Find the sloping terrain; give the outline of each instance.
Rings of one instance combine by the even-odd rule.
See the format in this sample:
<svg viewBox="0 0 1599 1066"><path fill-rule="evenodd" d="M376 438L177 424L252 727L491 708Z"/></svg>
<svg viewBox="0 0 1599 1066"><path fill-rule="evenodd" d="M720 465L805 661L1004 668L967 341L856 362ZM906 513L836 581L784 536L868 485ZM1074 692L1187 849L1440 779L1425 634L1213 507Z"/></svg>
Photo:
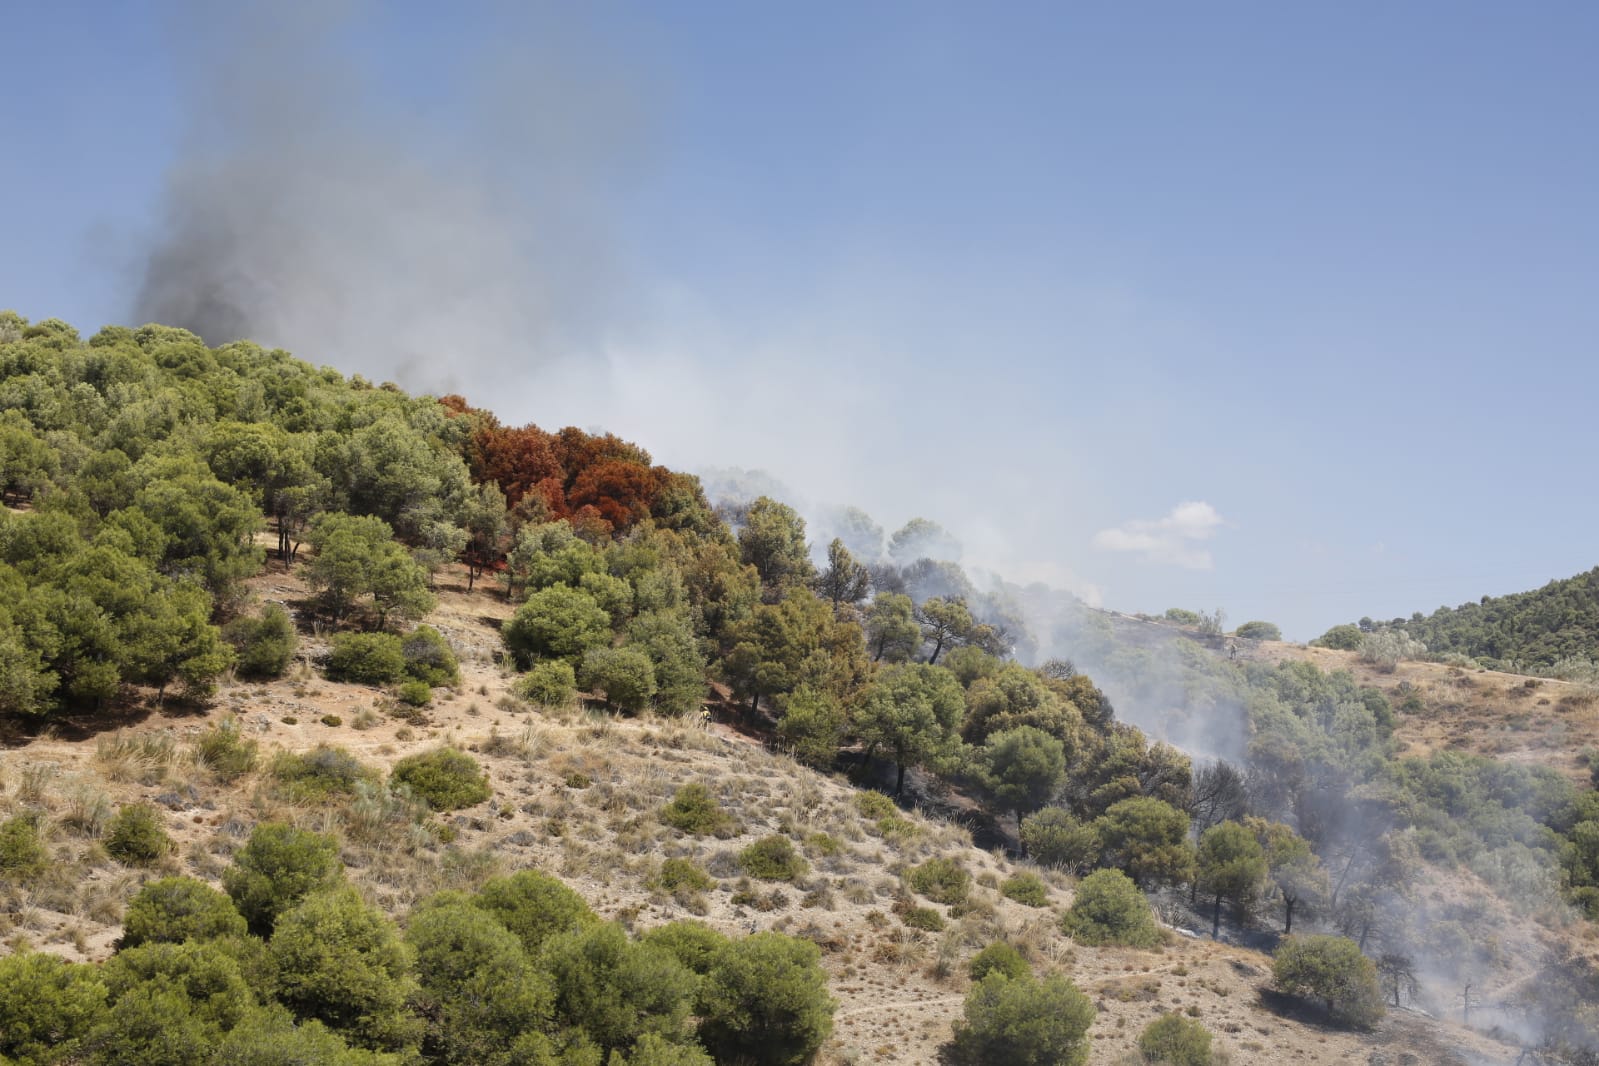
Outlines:
<svg viewBox="0 0 1599 1066"><path fill-rule="evenodd" d="M536 711L510 694L513 676L497 663L497 625L511 610L498 594L444 589L430 621L448 636L461 658L462 682L421 712L404 711L376 689L324 681L311 665L321 646L315 633L303 634L300 663L282 681L225 684L210 710L195 712L128 711L96 721L66 720L36 736L11 736L0 754L0 812L30 807L47 811L54 869L35 887L6 887L0 903L0 940L8 951L28 944L78 959L105 959L118 933L122 907L146 878L180 872L214 881L255 822L277 817L341 835L352 878L371 899L401 918L414 901L441 888L474 886L494 874L532 866L561 877L602 914L639 929L694 915L729 933L775 928L819 943L838 1005L836 1029L820 1061L831 1063L930 1063L948 1039L969 985L964 962L992 939L1010 938L1040 970L1066 971L1098 1006L1092 1063L1114 1063L1131 1049L1142 1027L1165 1011L1184 1010L1210 1026L1235 1063L1509 1063L1518 1051L1452 1025L1397 1011L1372 1034L1351 1033L1280 1015L1261 1003L1271 960L1258 952L1172 933L1166 946L1151 950L1079 947L1059 932L1056 919L1072 898L1072 879L1048 873L1049 907L1023 907L997 890L1019 864L973 847L966 829L907 813L910 829L887 833L860 811L849 783L812 772L717 723L707 730L679 721ZM270 753L338 744L377 769L444 742L472 751L488 770L493 798L447 819L452 842L355 805L294 802L273 784ZM107 856L97 837L114 806L137 800L157 803L179 848L150 871L124 868ZM662 823L657 813L680 784L706 784L738 821L736 834L726 839L688 837ZM811 872L794 884L743 881L732 858L740 847L770 832L793 838L810 861ZM227 715L263 747L260 769L222 782L194 758L194 740ZM970 902L956 911L913 896L902 874L933 855L956 859L974 877ZM664 858L689 857L717 881L709 891L671 893L650 887ZM257 596L294 605L307 595L297 576L274 568L251 583ZM898 915L912 901L939 911L949 923L941 933L911 929Z"/></svg>

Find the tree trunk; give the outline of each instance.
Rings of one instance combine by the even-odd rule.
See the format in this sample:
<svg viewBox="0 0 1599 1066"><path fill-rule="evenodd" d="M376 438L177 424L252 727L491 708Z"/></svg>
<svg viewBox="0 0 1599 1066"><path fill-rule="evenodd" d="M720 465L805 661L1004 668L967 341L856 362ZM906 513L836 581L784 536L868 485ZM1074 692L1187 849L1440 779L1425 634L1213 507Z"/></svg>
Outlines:
<svg viewBox="0 0 1599 1066"><path fill-rule="evenodd" d="M1218 892L1215 898L1213 912L1213 923L1212 936L1213 940L1219 939L1219 927L1222 902L1222 895Z"/></svg>
<svg viewBox="0 0 1599 1066"><path fill-rule="evenodd" d="M936 665L936 660L941 651L943 640L941 635L935 643L935 646L929 660L929 665Z"/></svg>
<svg viewBox="0 0 1599 1066"><path fill-rule="evenodd" d="M1290 935L1296 898L1285 895L1286 915L1284 935Z"/></svg>
<svg viewBox="0 0 1599 1066"><path fill-rule="evenodd" d="M897 776L895 794L896 798L901 795L905 778L906 766L903 761L897 761Z"/></svg>

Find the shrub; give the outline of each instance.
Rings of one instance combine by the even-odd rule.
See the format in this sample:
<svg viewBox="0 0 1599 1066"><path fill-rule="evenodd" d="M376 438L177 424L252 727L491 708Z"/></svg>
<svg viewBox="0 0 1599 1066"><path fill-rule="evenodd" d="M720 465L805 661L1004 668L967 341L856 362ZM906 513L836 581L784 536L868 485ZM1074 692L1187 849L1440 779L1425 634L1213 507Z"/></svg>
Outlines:
<svg viewBox="0 0 1599 1066"><path fill-rule="evenodd" d="M520 668L527 669L538 659L555 658L577 661L588 648L607 645L611 638L611 616L588 592L558 583L532 593L501 630L502 640Z"/></svg>
<svg viewBox="0 0 1599 1066"><path fill-rule="evenodd" d="M247 923L251 932L260 935L269 935L278 917L313 891L337 885L344 877L338 854L338 845L332 838L283 823L263 823L256 827L243 848L235 855L234 864L223 875L224 888Z"/></svg>
<svg viewBox="0 0 1599 1066"><path fill-rule="evenodd" d="M1039 980L1028 977L1009 978L992 972L974 988L965 1001L963 1020L957 1023L950 1055L953 1061L964 1066L991 1066L1000 1062L1010 1066L1082 1066L1087 1060L1089 1048L1088 1032L1096 1013L1090 1001L1065 976L1055 975Z"/></svg>
<svg viewBox="0 0 1599 1066"><path fill-rule="evenodd" d="M1046 808L1025 818L1021 824L1020 836L1025 851L1035 861L1042 865L1076 871L1088 868L1095 862L1101 849L1101 842L1097 832L1090 825L1084 825L1064 808Z"/></svg>
<svg viewBox="0 0 1599 1066"><path fill-rule="evenodd" d="M859 813L868 820L875 821L885 818L897 816L898 808L892 799L882 793L874 791L862 791L856 793L853 798L854 805Z"/></svg>
<svg viewBox="0 0 1599 1066"><path fill-rule="evenodd" d="M24 1064L71 1061L87 1033L105 1016L107 991L97 967L89 964L69 964L57 956L38 953L22 953L0 958L0 1055Z"/></svg>
<svg viewBox="0 0 1599 1066"><path fill-rule="evenodd" d="M407 666L402 638L389 633L342 633L332 638L327 670L330 677L339 680L371 685L387 685L400 680L405 674Z"/></svg>
<svg viewBox="0 0 1599 1066"><path fill-rule="evenodd" d="M693 973L703 976L710 971L719 953L731 943L728 937L701 922L690 920L681 920L664 925L645 933L642 939L671 953L683 965Z"/></svg>
<svg viewBox="0 0 1599 1066"><path fill-rule="evenodd" d="M301 1066L314 1063L318 1066L372 1066L376 1060L369 1052L351 1050L341 1038L315 1020L297 1024L286 1010L258 1011L245 1019L220 1042L207 1062L209 1066Z"/></svg>
<svg viewBox="0 0 1599 1066"><path fill-rule="evenodd" d="M773 834L765 837L747 846L739 853L738 860L741 867L748 875L762 880L781 881L793 881L805 875L809 869L808 863L795 849L788 837Z"/></svg>
<svg viewBox="0 0 1599 1066"><path fill-rule="evenodd" d="M97 1066L185 1066L209 1061L209 1050L223 1032L257 1009L257 998L233 953L217 942L194 942L185 944L153 943L120 951L101 970L113 1005L107 1021L89 1038L92 1049L89 1061Z"/></svg>
<svg viewBox="0 0 1599 1066"><path fill-rule="evenodd" d="M973 982L980 982L991 973L997 973L1007 978L1021 978L1031 975L1030 966L1014 946L1004 941L994 941L971 958L968 969Z"/></svg>
<svg viewBox="0 0 1599 1066"><path fill-rule="evenodd" d="M426 682L418 680L411 680L400 683L395 689L395 698L410 707L418 708L430 705L432 698L432 689Z"/></svg>
<svg viewBox="0 0 1599 1066"><path fill-rule="evenodd" d="M564 660L549 660L535 664L518 682L517 689L522 697L538 705L554 708L562 708L571 704L576 695L576 677L572 665Z"/></svg>
<svg viewBox="0 0 1599 1066"><path fill-rule="evenodd" d="M224 638L236 649L238 673L246 677L273 678L282 676L295 654L298 643L297 633L287 610L279 604L267 604L258 617L241 617L227 624L222 631Z"/></svg>
<svg viewBox="0 0 1599 1066"><path fill-rule="evenodd" d="M598 919L580 896L557 879L534 870L523 870L512 875L494 878L485 883L471 901L472 905L486 911L519 939L531 956L551 937L597 924Z"/></svg>
<svg viewBox="0 0 1599 1066"><path fill-rule="evenodd" d="M1202 619L1198 612L1187 609L1173 607L1166 610L1164 614L1165 619L1180 625L1198 625Z"/></svg>
<svg viewBox="0 0 1599 1066"><path fill-rule="evenodd" d="M472 756L452 748L445 747L401 759L392 770L391 781L407 785L436 811L449 811L472 806L489 798L490 794L486 775Z"/></svg>
<svg viewBox="0 0 1599 1066"><path fill-rule="evenodd" d="M1006 880L1001 886L1001 893L1007 898L1031 907L1043 907L1048 905L1048 893L1044 882L1035 873L1023 872L1014 875Z"/></svg>
<svg viewBox="0 0 1599 1066"><path fill-rule="evenodd" d="M709 891L716 886L716 881L691 861L683 858L669 858L664 860L658 873L654 879L654 885L663 891L674 894L681 892L690 893Z"/></svg>
<svg viewBox="0 0 1599 1066"><path fill-rule="evenodd" d="M1282 639L1280 628L1276 625L1269 622L1256 620L1243 623L1236 628L1235 635L1240 638L1256 640L1278 641Z"/></svg>
<svg viewBox="0 0 1599 1066"><path fill-rule="evenodd" d="M731 943L718 953L704 980L700 997L701 1037L716 1061L748 1062L753 1066L795 1066L810 1061L830 1033L836 1004L827 993L827 977L820 965L820 951L813 943L774 932L761 932Z"/></svg>
<svg viewBox="0 0 1599 1066"><path fill-rule="evenodd" d="M365 766L345 748L323 744L305 753L282 752L273 759L270 772L285 797L297 802L321 802L333 798L353 795L360 781L376 782L379 778L379 771Z"/></svg>
<svg viewBox="0 0 1599 1066"><path fill-rule="evenodd" d="M388 1051L412 1048L420 1042L422 1024L406 1007L417 989L411 971L411 955L387 917L363 901L353 887L342 887L309 895L279 918L269 945L278 976L278 998L300 1017L317 1019L362 1047Z"/></svg>
<svg viewBox="0 0 1599 1066"><path fill-rule="evenodd" d="M1336 650L1355 651L1361 647L1364 635L1358 627L1352 624L1343 624L1332 627L1320 637L1310 642L1312 646L1323 647Z"/></svg>
<svg viewBox="0 0 1599 1066"><path fill-rule="evenodd" d="M627 1047L646 1033L677 1039L685 1037L693 998L699 982L669 951L656 945L630 941L619 924L610 922L558 936L546 944L540 960L553 979L556 995L556 1014L560 1021L580 1029L603 1049Z"/></svg>
<svg viewBox="0 0 1599 1066"><path fill-rule="evenodd" d="M1118 870L1104 869L1093 872L1078 884L1074 901L1061 923L1063 931L1080 943L1093 946L1112 944L1137 947L1149 947L1159 942L1160 935L1147 900L1130 878Z"/></svg>
<svg viewBox="0 0 1599 1066"><path fill-rule="evenodd" d="M1212 1035L1203 1024L1176 1013L1168 1013L1150 1023L1142 1032L1138 1041L1139 1051L1148 1062L1178 1066L1210 1066L1212 1059L1211 1045Z"/></svg>
<svg viewBox="0 0 1599 1066"><path fill-rule="evenodd" d="M1191 821L1187 813L1153 797L1138 796L1114 802L1093 824L1102 844L1101 864L1123 870L1139 885L1187 882L1194 874L1194 849L1187 839Z"/></svg>
<svg viewBox="0 0 1599 1066"><path fill-rule="evenodd" d="M447 639L435 628L421 624L403 639L402 646L406 675L433 687L453 684L459 680L459 663Z"/></svg>
<svg viewBox="0 0 1599 1066"><path fill-rule="evenodd" d="M971 880L970 876L957 860L946 858L933 858L911 869L908 875L909 884L918 893L938 903L953 905L965 902L969 893Z"/></svg>
<svg viewBox="0 0 1599 1066"><path fill-rule="evenodd" d="M657 689L653 663L645 654L633 648L592 647L584 652L578 673L579 683L587 690L599 693L607 703L631 713L639 712L648 706Z"/></svg>
<svg viewBox="0 0 1599 1066"><path fill-rule="evenodd" d="M1276 988L1285 994L1319 1001L1333 1019L1355 1027L1368 1028L1384 1015L1384 1005L1374 964L1361 953L1357 945L1347 937L1323 936L1293 936L1284 940L1276 952L1273 967L1273 981Z"/></svg>
<svg viewBox="0 0 1599 1066"><path fill-rule="evenodd" d="M242 737L237 719L229 717L221 720L200 736L196 744L196 755L199 762L215 775L225 781L231 781L253 770L258 762L258 743Z"/></svg>
<svg viewBox="0 0 1599 1066"><path fill-rule="evenodd" d="M946 923L944 917L935 909L928 907L907 906L897 909L901 920L907 927L928 932L938 932L944 930Z"/></svg>
<svg viewBox="0 0 1599 1066"><path fill-rule="evenodd" d="M660 818L666 824L690 835L712 835L725 839L736 834L736 823L704 785L697 783L690 783L679 787L672 800L660 811Z"/></svg>
<svg viewBox="0 0 1599 1066"><path fill-rule="evenodd" d="M0 873L16 879L26 879L42 874L47 864L48 854L41 838L37 821L32 815L18 814L0 823Z"/></svg>
<svg viewBox="0 0 1599 1066"><path fill-rule="evenodd" d="M146 866L155 862L173 848L173 842L162 826L160 814L148 804L133 804L121 808L109 825L104 845L108 853L119 862L132 866Z"/></svg>
<svg viewBox="0 0 1599 1066"><path fill-rule="evenodd" d="M124 920L124 930L118 947L129 948L148 943L179 943L191 940L206 940L244 935L247 925L227 895L192 877L170 877L149 882L142 887L129 904Z"/></svg>

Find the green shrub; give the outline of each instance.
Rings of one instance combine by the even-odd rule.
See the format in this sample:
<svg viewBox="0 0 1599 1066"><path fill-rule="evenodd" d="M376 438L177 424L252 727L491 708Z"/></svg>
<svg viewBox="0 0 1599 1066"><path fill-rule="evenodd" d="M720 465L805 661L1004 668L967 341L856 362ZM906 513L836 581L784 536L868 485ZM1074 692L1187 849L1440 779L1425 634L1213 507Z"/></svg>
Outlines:
<svg viewBox="0 0 1599 1066"><path fill-rule="evenodd" d="M0 1054L22 1066L73 1061L84 1039L106 1014L107 989L97 967L90 964L69 964L57 956L38 953L22 953L0 958Z"/></svg>
<svg viewBox="0 0 1599 1066"><path fill-rule="evenodd" d="M1178 1066L1210 1066L1212 1059L1211 1043L1212 1035L1203 1024L1176 1013L1168 1013L1150 1023L1142 1032L1138 1041L1139 1051L1148 1062Z"/></svg>
<svg viewBox="0 0 1599 1066"><path fill-rule="evenodd" d="M748 875L762 880L779 881L794 881L805 875L809 869L808 863L796 850L788 837L773 834L765 837L749 845L740 851L738 860L741 867Z"/></svg>
<svg viewBox="0 0 1599 1066"><path fill-rule="evenodd" d="M1166 610L1164 614L1165 619L1181 625L1198 625L1202 619L1198 612L1187 609L1173 607Z"/></svg>
<svg viewBox="0 0 1599 1066"><path fill-rule="evenodd" d="M108 853L119 862L131 866L149 866L173 849L173 841L162 826L160 814L148 804L133 804L121 808L109 824L104 844Z"/></svg>
<svg viewBox="0 0 1599 1066"><path fill-rule="evenodd" d="M223 881L225 889L253 933L267 936L280 915L313 891L335 886L344 879L337 844L332 838L284 823L263 823L256 826L247 842L234 857L234 865L224 872Z"/></svg>
<svg viewBox="0 0 1599 1066"><path fill-rule="evenodd" d="M245 677L274 678L282 675L295 655L298 643L297 633L287 610L279 604L267 604L258 617L241 617L227 624L222 631L224 638L236 649L238 673Z"/></svg>
<svg viewBox="0 0 1599 1066"><path fill-rule="evenodd" d="M944 930L946 923L944 917L935 909L928 907L906 906L897 911L902 922L908 927L928 932L938 932Z"/></svg>
<svg viewBox="0 0 1599 1066"><path fill-rule="evenodd" d="M1088 1031L1097 1013L1088 999L1065 976L1053 975L1040 980L1025 976L1013 978L992 972L974 987L965 1002L963 1019L956 1024L950 1059L961 1066L1083 1066L1089 1054Z"/></svg>
<svg viewBox="0 0 1599 1066"><path fill-rule="evenodd" d="M874 791L861 791L854 794L853 801L856 809L864 818L873 821L898 815L898 808L892 799L882 793Z"/></svg>
<svg viewBox="0 0 1599 1066"><path fill-rule="evenodd" d="M459 680L459 663L447 639L435 628L421 624L403 639L402 648L407 676L433 687L451 685Z"/></svg>
<svg viewBox="0 0 1599 1066"><path fill-rule="evenodd" d="M1005 897L1031 907L1043 907L1048 905L1048 890L1041 878L1031 872L1022 872L1012 876L1002 883L1000 890Z"/></svg>
<svg viewBox="0 0 1599 1066"><path fill-rule="evenodd" d="M257 1009L257 998L233 953L217 942L151 943L123 950L103 965L102 974L113 1006L107 1019L91 1037L91 1066L198 1066L209 1061L209 1048L230 1028Z"/></svg>
<svg viewBox="0 0 1599 1066"><path fill-rule="evenodd" d="M704 980L700 996L701 1038L717 1062L745 1062L755 1066L797 1066L810 1061L832 1030L833 1013L837 1005L827 993L827 977L820 965L820 951L813 943L774 932L761 932L731 943L719 953Z"/></svg>
<svg viewBox="0 0 1599 1066"><path fill-rule="evenodd" d="M549 660L534 664L517 684L517 691L524 698L538 705L554 708L564 708L572 703L576 695L576 681L575 672L571 664L564 660Z"/></svg>
<svg viewBox="0 0 1599 1066"><path fill-rule="evenodd" d="M1360 649L1365 634L1354 624L1342 624L1333 627L1320 637L1310 642L1312 646L1323 647L1338 650L1355 651Z"/></svg>
<svg viewBox="0 0 1599 1066"><path fill-rule="evenodd" d="M663 861L660 869L653 881L654 886L668 893L675 894L680 892L692 893L709 891L716 886L716 881L690 860L683 858L668 858Z"/></svg>
<svg viewBox="0 0 1599 1066"><path fill-rule="evenodd" d="M1080 871L1091 867L1097 859L1101 849L1100 837L1092 826L1083 824L1064 808L1045 808L1023 819L1020 831L1021 842L1028 856L1041 865L1075 871Z"/></svg>
<svg viewBox="0 0 1599 1066"><path fill-rule="evenodd" d="M1258 620L1245 622L1237 627L1234 634L1240 638L1257 640L1278 641L1282 639L1280 628L1272 623Z"/></svg>
<svg viewBox="0 0 1599 1066"><path fill-rule="evenodd" d="M322 724L331 728L337 728L343 725L343 720L341 716L329 713L322 716L319 720Z"/></svg>
<svg viewBox="0 0 1599 1066"><path fill-rule="evenodd" d="M953 905L965 902L969 893L971 880L970 875L957 860L949 858L933 858L910 870L907 879L911 887L920 894L938 903Z"/></svg>
<svg viewBox="0 0 1599 1066"><path fill-rule="evenodd" d="M661 809L660 818L667 825L692 835L713 835L723 839L736 835L736 823L704 785L690 782L680 787L670 802Z"/></svg>
<svg viewBox="0 0 1599 1066"><path fill-rule="evenodd" d="M668 951L691 972L702 976L709 972L719 953L731 943L728 937L701 922L690 920L681 920L658 927L645 933L642 939Z"/></svg>
<svg viewBox="0 0 1599 1066"><path fill-rule="evenodd" d="M1064 932L1082 944L1094 946L1112 944L1136 947L1151 947L1162 939L1147 900L1130 878L1118 870L1105 869L1096 871L1079 882L1073 904L1062 919L1061 925Z"/></svg>
<svg viewBox="0 0 1599 1066"><path fill-rule="evenodd" d="M401 638L393 634L379 633L341 633L332 638L327 670L331 678L360 684L377 685L392 684L405 676L407 663Z"/></svg>
<svg viewBox="0 0 1599 1066"><path fill-rule="evenodd" d="M991 973L997 973L1008 978L1019 978L1031 975L1031 967L1015 947L1004 941L994 941L975 955L969 962L969 974L974 982L980 982Z"/></svg>
<svg viewBox="0 0 1599 1066"><path fill-rule="evenodd" d="M1382 1017L1385 1010L1374 964L1361 953L1357 945L1347 937L1323 936L1287 937L1278 948L1273 963L1273 983L1277 990L1288 995L1319 1001L1333 1019L1355 1027L1368 1028Z"/></svg>
<svg viewBox="0 0 1599 1066"><path fill-rule="evenodd" d="M40 875L47 865L48 854L41 837L37 819L30 814L18 814L0 823L0 874L20 880Z"/></svg>
<svg viewBox="0 0 1599 1066"><path fill-rule="evenodd" d="M631 941L618 923L608 922L554 938L546 944L540 960L553 979L556 992L556 1016L563 1024L579 1029L604 1050L628 1047L647 1032L674 1040L686 1038L693 998L700 981L665 948L651 944Z"/></svg>
<svg viewBox="0 0 1599 1066"><path fill-rule="evenodd" d="M207 1062L207 1066L372 1066L381 1061L368 1052L353 1050L338 1036L315 1020L297 1024L288 1012L280 1009L258 1011L244 1020L219 1043Z"/></svg>
<svg viewBox="0 0 1599 1066"><path fill-rule="evenodd" d="M191 940L204 940L245 935L246 923L227 895L194 878L186 877L169 877L146 883L129 903L124 919L124 930L118 946L129 949L147 943L179 943Z"/></svg>
<svg viewBox="0 0 1599 1066"><path fill-rule="evenodd" d="M593 647L584 652L578 674L579 684L586 690L599 693L607 703L630 713L636 713L648 706L657 689L653 663L645 654L633 648Z"/></svg>
<svg viewBox="0 0 1599 1066"><path fill-rule="evenodd" d="M452 748L443 747L401 759L392 770L391 781L404 784L437 811L449 811L472 806L489 798L490 794L486 775L472 756Z"/></svg>
<svg viewBox="0 0 1599 1066"><path fill-rule="evenodd" d="M471 900L471 904L490 914L521 941L530 955L535 955L549 938L596 924L598 920L581 896L555 878L534 870L523 870L512 875L494 878L485 883Z"/></svg>
<svg viewBox="0 0 1599 1066"><path fill-rule="evenodd" d="M421 1040L421 1021L407 1009L417 990L409 951L387 916L364 902L353 886L312 893L279 917L269 945L278 976L277 998L300 1017L319 1020L358 1046L383 1051L414 1050Z"/></svg>
<svg viewBox="0 0 1599 1066"><path fill-rule="evenodd" d="M407 705L414 708L424 707L430 704L432 699L432 689L426 682L418 680L410 680L400 683L394 690L395 698Z"/></svg>
<svg viewBox="0 0 1599 1066"><path fill-rule="evenodd" d="M270 772L283 795L294 802L319 802L355 795L358 782L376 782L381 778L378 771L362 764L353 754L341 747L323 744L305 753L282 752L273 759Z"/></svg>

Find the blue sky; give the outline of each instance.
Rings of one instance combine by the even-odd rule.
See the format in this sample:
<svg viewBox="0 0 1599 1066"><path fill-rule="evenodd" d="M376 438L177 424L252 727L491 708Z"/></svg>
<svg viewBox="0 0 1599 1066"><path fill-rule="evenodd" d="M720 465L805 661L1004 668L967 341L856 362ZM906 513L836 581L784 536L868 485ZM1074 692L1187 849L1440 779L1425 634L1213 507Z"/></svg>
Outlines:
<svg viewBox="0 0 1599 1066"><path fill-rule="evenodd" d="M275 44L200 5L28 3L8 14L9 57L0 70L1 305L93 328L135 316L140 265L170 224L175 169L235 154L282 168L286 146L308 145L259 214L306 212L265 270L286 304L303 274L352 322L278 307L261 338L309 358L427 388L458 388L508 419L612 427L674 465L765 467L811 504L857 503L891 527L921 513L958 531L972 564L1070 585L1123 610L1224 607L1232 621L1267 617L1301 640L1359 615L1390 616L1532 586L1594 566L1599 307L1599 7L1579 3L1575 4L713 4L497 5L367 4L325 19L277 4L286 30ZM259 116L216 100L277 101L311 86L320 102L262 136ZM330 212L335 182L356 191Z"/></svg>

